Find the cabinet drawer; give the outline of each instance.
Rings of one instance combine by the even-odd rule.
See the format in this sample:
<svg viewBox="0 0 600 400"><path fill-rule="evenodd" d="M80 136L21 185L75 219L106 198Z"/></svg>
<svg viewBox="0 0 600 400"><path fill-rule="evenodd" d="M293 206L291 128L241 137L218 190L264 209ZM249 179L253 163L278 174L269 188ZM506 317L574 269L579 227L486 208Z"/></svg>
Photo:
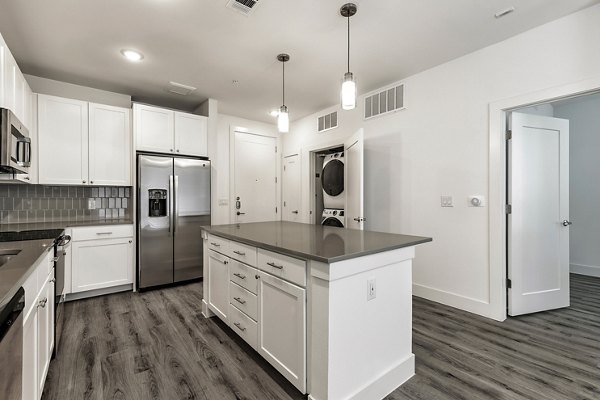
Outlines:
<svg viewBox="0 0 600 400"><path fill-rule="evenodd" d="M303 287L306 287L306 261L268 251L263 249L258 249L258 268L273 275L289 281Z"/></svg>
<svg viewBox="0 0 600 400"><path fill-rule="evenodd" d="M228 252L229 246L229 240L216 236L209 234L208 235L207 244L208 248L216 251L223 254L227 255L230 253Z"/></svg>
<svg viewBox="0 0 600 400"><path fill-rule="evenodd" d="M258 327L256 322L232 305L230 303L229 308L229 321L230 325L234 332L244 339L247 343L255 349L257 348L257 335Z"/></svg>
<svg viewBox="0 0 600 400"><path fill-rule="evenodd" d="M230 266L230 278L231 280L252 293L257 294L257 280L254 276L257 274L257 270L253 268L241 263L237 261L232 260Z"/></svg>
<svg viewBox="0 0 600 400"><path fill-rule="evenodd" d="M234 259L238 260L249 265L256 267L257 257L257 251L256 247L251 246L237 242L231 241L229 243L229 256Z"/></svg>
<svg viewBox="0 0 600 400"><path fill-rule="evenodd" d="M230 282L230 288L229 292L230 298L230 304L234 305L238 309L244 312L248 316L257 321L257 296L240 286L233 282Z"/></svg>
<svg viewBox="0 0 600 400"><path fill-rule="evenodd" d="M102 226L82 227L72 228L72 241L76 242L77 241L92 240L101 239L124 238L133 237L133 225L110 225Z"/></svg>

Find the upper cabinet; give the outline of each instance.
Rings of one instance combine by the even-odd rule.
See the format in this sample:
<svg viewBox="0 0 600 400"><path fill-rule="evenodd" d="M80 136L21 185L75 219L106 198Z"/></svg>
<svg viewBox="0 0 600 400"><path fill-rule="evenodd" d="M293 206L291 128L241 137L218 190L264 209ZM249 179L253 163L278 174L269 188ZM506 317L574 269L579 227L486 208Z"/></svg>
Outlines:
<svg viewBox="0 0 600 400"><path fill-rule="evenodd" d="M38 95L38 154L39 184L103 185L131 186L131 142L129 109L102 105L45 95Z"/></svg>
<svg viewBox="0 0 600 400"><path fill-rule="evenodd" d="M208 156L207 145L207 117L165 109L157 107L139 104L134 104L134 131L136 138L136 150L163 153L197 156Z"/></svg>
<svg viewBox="0 0 600 400"><path fill-rule="evenodd" d="M31 131L32 127L32 100L31 102L32 93L30 88L8 47L0 35L0 107L10 109L25 126Z"/></svg>

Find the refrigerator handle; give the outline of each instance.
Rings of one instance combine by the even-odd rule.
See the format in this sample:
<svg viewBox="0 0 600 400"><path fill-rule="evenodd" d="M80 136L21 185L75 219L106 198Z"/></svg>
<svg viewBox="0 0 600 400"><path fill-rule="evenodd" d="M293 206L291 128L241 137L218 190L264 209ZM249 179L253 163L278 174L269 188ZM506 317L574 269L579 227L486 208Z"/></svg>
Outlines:
<svg viewBox="0 0 600 400"><path fill-rule="evenodd" d="M169 178L169 229L169 234L173 228L173 234L174 232L174 221L173 216L175 207L174 206L174 179L173 175L170 175Z"/></svg>
<svg viewBox="0 0 600 400"><path fill-rule="evenodd" d="M174 200L173 205L174 203L173 212L173 234L175 234L176 230L177 221L178 215L178 185L179 177L175 174L174 181L174 190L173 194Z"/></svg>

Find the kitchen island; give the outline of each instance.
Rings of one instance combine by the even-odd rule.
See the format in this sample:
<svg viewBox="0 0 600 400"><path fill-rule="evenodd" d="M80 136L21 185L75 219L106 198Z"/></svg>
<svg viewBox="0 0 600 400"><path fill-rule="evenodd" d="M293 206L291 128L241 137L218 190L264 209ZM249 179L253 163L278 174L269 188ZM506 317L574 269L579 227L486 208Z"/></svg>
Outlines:
<svg viewBox="0 0 600 400"><path fill-rule="evenodd" d="M314 400L381 399L414 375L414 355L412 351L412 263L416 245L429 242L431 238L353 230L317 225L286 222L255 223L209 226L203 228L204 258L204 285L203 314L207 317L217 316L226 323L297 388Z"/></svg>

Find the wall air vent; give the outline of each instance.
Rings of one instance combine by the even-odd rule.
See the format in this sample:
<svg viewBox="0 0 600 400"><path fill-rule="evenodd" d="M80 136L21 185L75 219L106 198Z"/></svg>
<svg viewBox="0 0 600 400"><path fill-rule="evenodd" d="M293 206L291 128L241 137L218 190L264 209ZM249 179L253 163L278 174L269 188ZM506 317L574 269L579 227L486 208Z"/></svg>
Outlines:
<svg viewBox="0 0 600 400"><path fill-rule="evenodd" d="M258 4L258 0L228 0L227 7L247 16L252 13Z"/></svg>
<svg viewBox="0 0 600 400"><path fill-rule="evenodd" d="M338 124L337 111L336 111L329 114L322 116L318 117L318 132L321 133L327 131L331 129L337 128Z"/></svg>
<svg viewBox="0 0 600 400"><path fill-rule="evenodd" d="M400 84L372 94L365 97L364 104L364 118L367 119L378 116L405 109L404 92L405 94L404 84Z"/></svg>

